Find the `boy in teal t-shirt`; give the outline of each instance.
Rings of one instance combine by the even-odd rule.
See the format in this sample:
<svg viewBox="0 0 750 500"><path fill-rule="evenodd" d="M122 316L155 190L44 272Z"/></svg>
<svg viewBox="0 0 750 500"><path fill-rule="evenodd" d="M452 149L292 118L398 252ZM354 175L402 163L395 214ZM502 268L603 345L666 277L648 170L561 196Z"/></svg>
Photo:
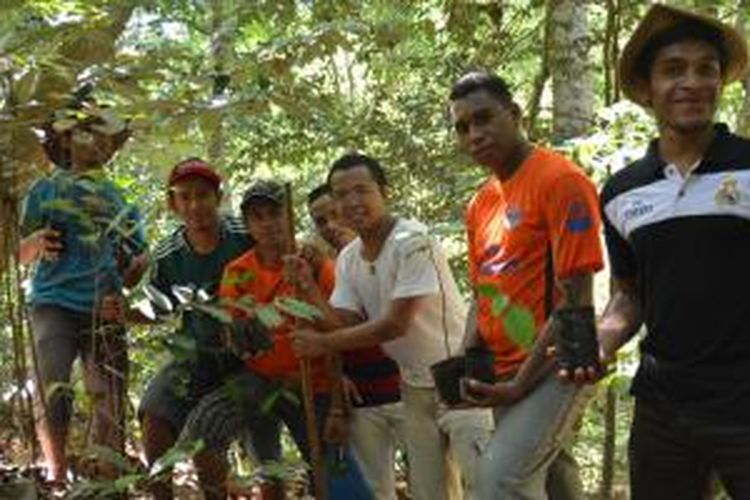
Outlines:
<svg viewBox="0 0 750 500"><path fill-rule="evenodd" d="M146 244L138 212L127 204L117 186L106 179L102 169L131 134L125 124L90 99L79 95L67 109L58 112L43 127L45 148L55 168L52 174L36 182L31 188L24 201L22 219L22 240L19 247L19 257L22 264L35 263L29 296L31 325L36 349L39 377L37 395L46 397L46 404L38 404L40 413L38 432L48 469L48 478L54 482L65 482L67 475L66 440L71 411L70 391L63 389L69 382L73 361L80 356L83 362L85 388L95 402L90 440L95 444L109 447L120 453L124 453L125 397L128 363L124 330L119 305L123 286L135 286L146 267ZM113 467L102 469L108 477L116 474Z"/></svg>

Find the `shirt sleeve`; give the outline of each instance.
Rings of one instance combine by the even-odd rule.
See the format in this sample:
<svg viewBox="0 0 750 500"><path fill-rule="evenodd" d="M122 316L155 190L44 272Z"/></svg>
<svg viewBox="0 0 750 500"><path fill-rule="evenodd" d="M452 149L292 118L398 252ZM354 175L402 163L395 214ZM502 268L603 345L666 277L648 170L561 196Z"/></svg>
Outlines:
<svg viewBox="0 0 750 500"><path fill-rule="evenodd" d="M149 284L171 298L171 284L165 272L164 264L161 260L157 259L151 263L149 274Z"/></svg>
<svg viewBox="0 0 750 500"><path fill-rule="evenodd" d="M549 231L555 274L558 279L564 279L578 273L599 271L603 266L603 258L600 239L601 223L597 193L593 183L582 174L570 173L561 177L554 182L546 194L548 198L544 204L544 215Z"/></svg>
<svg viewBox="0 0 750 500"><path fill-rule="evenodd" d="M331 296L335 286L335 266L333 260L327 259L323 261L318 278L318 285L326 298Z"/></svg>
<svg viewBox="0 0 750 500"><path fill-rule="evenodd" d="M440 289L434 243L428 234L418 233L404 238L396 252L397 266L396 277L391 299L405 298L431 295L439 293Z"/></svg>
<svg viewBox="0 0 750 500"><path fill-rule="evenodd" d="M44 195L45 185L45 181L37 181L32 187L23 200L21 207L21 216L20 220L21 230L21 235L24 237L43 227L45 223L44 211L42 206L46 199Z"/></svg>
<svg viewBox="0 0 750 500"><path fill-rule="evenodd" d="M331 305L335 308L343 309L357 313L363 313L364 307L356 293L352 285L352 277L348 270L350 253L345 250L338 257L336 261L335 272L335 284L330 299Z"/></svg>
<svg viewBox="0 0 750 500"><path fill-rule="evenodd" d="M468 273L471 284L476 286L477 278L477 267L478 257L476 254L476 231L474 219L475 202L472 200L467 207L465 212L464 221L466 230L468 265Z"/></svg>
<svg viewBox="0 0 750 500"><path fill-rule="evenodd" d="M602 196L601 212L604 225L604 234L612 276L616 278L631 278L637 276L637 263L632 248L628 242L620 233L612 223L609 218L605 209L606 204L610 198L607 194L607 184L605 186Z"/></svg>

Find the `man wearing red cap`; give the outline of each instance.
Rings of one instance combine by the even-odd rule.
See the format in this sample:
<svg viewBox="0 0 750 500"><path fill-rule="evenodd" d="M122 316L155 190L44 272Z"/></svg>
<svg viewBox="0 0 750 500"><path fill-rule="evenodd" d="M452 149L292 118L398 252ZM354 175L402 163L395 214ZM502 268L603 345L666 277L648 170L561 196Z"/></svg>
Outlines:
<svg viewBox="0 0 750 500"><path fill-rule="evenodd" d="M150 282L176 306L179 302L173 291L175 286L205 291L211 297L218 291L224 266L246 252L252 245L242 221L219 213L221 198L221 178L209 164L197 158L190 158L176 165L171 172L168 181L167 204L183 225L157 245L154 251ZM151 381L141 402L139 413L143 429L144 448L148 462L152 464L174 445L188 415L201 399L219 386L242 367L242 362L225 349L220 333L220 324L202 312L195 309L184 311L180 327L174 338L182 338L183 342L174 341L173 358ZM227 467L224 455L205 450L195 455L194 459L206 498L224 498ZM153 485L152 491L157 499L172 498L172 493L168 478ZM271 447L270 453L278 453L278 437L273 427L260 433L269 440L254 445ZM193 345L188 349L177 349L181 345Z"/></svg>
<svg viewBox="0 0 750 500"><path fill-rule="evenodd" d="M621 89L626 96L650 111L657 121L660 136L651 143L645 156L614 175L604 186L602 197L606 240L616 286L598 330L605 361L644 325L648 331L640 344L641 362L631 387L636 401L630 439L632 499L702 499L712 473L716 473L733 499L750 498L750 299L747 289L750 271L750 141L732 134L725 125L713 123L723 86L740 78L747 69L747 44L733 28L708 17L658 4L648 11L624 49L620 62ZM577 380L592 376L581 371L572 375Z"/></svg>

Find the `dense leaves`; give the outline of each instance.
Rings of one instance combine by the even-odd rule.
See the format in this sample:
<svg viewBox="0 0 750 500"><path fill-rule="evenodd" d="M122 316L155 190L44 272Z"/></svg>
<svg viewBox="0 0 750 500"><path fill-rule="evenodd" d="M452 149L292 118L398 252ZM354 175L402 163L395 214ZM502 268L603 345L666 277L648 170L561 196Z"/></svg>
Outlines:
<svg viewBox="0 0 750 500"><path fill-rule="evenodd" d="M94 83L98 99L111 105L135 133L108 171L145 215L151 240L161 239L173 225L164 204L164 177L174 163L188 156L210 156L224 174L227 211L251 179L274 176L294 183L298 225L307 226L304 204L305 192L324 181L328 164L341 153L356 148L380 157L389 173L391 200L399 212L425 220L437 229L461 283L466 284L461 218L464 205L485 175L456 150L446 111L448 90L453 80L471 68L498 70L513 85L536 141L551 142L553 118L552 90L546 63L548 10L555 2L540 0L469 2L458 0L383 1L297 0L25 0L0 1L0 273L3 283L0 310L0 392L16 393L23 384L23 363L29 363L28 338L20 319L22 273L8 273L16 247L19 200L31 182L49 169L38 140L38 127L85 82ZM555 145L575 158L598 182L639 155L654 130L650 118L638 108L618 100L614 71L617 53L650 1L582 2L587 9L595 114L589 131ZM172 326L131 332L134 395L164 358L163 343L185 343L184 339L170 337ZM286 301L259 308L253 302L199 304L204 312L226 323L228 307L253 312L268 327L283 321L279 311L308 320L318 313L302 303ZM514 340L527 347L534 329L530 316L493 291L479 290L491 298L493 313L503 318L510 330L523 332ZM747 0L681 1L673 3L708 8L725 20L747 29L750 22ZM749 123L750 100L740 84L728 87L720 116L729 123ZM169 313L174 305L143 289L157 308L152 314ZM617 388L632 370L632 355L618 365ZM60 201L54 209L75 217L79 210ZM601 430L586 420L586 436L599 436ZM238 284L252 276L236 276L228 284ZM583 452L591 457L593 437Z"/></svg>

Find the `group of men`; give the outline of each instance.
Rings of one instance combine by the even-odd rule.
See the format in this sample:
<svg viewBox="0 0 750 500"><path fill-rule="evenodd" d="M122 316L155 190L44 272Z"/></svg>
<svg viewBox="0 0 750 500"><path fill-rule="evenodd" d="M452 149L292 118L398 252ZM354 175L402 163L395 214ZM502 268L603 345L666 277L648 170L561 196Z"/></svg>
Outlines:
<svg viewBox="0 0 750 500"><path fill-rule="evenodd" d="M395 498L394 449L407 456L410 495L416 499L575 499L584 498L571 445L576 425L597 381L620 346L645 326L640 365L632 387L636 400L629 449L633 499L705 498L716 476L732 498L750 499L750 306L742 291L750 281L750 143L713 121L724 85L740 78L749 66L746 42L733 28L704 15L654 4L624 48L618 71L623 93L654 115L659 132L645 156L606 181L601 197L580 167L557 152L530 143L522 133L522 112L505 80L487 72L468 73L454 84L449 95L450 114L458 145L489 173L466 209L469 273L474 290L492 286L533 316L536 332L531 348L518 345L505 315L487 295L475 294L467 311L440 244L423 223L391 213L386 172L377 159L355 152L333 161L324 184L310 193L307 206L325 248L295 243L284 188L271 180L254 181L242 198L240 219L219 215L223 180L207 162L192 157L174 166L167 182L167 205L183 225L147 254L139 218L112 183L91 181L127 136L93 105L69 130L48 126L46 147L57 167L51 178L36 183L26 199L21 261L37 261L30 301L41 388L68 383L72 362L79 353L85 365L87 388L96 399L95 441L122 451L123 395L127 366L123 324L146 319L122 307L119 289L136 284L150 264L150 284L176 306L182 289L199 291L232 314L232 329L196 307L184 309L178 334L191 339L195 348L174 359L148 385L139 410L145 455L151 465L178 441L201 439L205 446L193 457L207 498L226 498L226 448L237 439L261 462L279 460L279 423L284 424L308 462L320 441L327 466L325 485L331 498ZM602 358L591 366L562 366L556 361L555 341L565 336L569 315L593 330L593 275L605 266L599 238L603 225L613 280L612 295L596 325ZM492 352L496 382L463 379L460 405L446 406L437 395L431 366L477 345ZM41 399L40 437L52 480L63 481L66 473L65 442L70 414L70 395L59 389ZM257 308L291 296L315 306L315 320L283 318L271 329L258 319ZM318 428L312 436L301 405L303 375L309 378ZM244 352L236 344L235 330L271 340L270 344ZM93 223L61 209L60 199L69 199L89 213ZM156 498L171 498L170 477L151 485ZM300 374L303 359L311 370Z"/></svg>

